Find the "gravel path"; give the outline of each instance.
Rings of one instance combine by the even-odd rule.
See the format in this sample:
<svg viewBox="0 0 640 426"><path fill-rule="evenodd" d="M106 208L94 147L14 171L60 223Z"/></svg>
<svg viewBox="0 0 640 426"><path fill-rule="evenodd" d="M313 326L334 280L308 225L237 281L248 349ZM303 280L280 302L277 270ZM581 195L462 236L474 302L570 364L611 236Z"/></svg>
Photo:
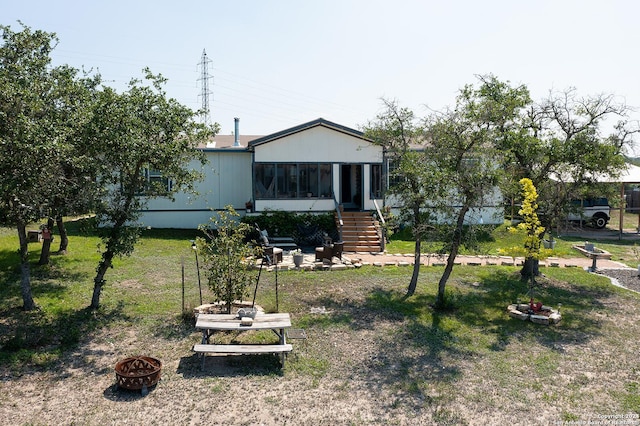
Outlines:
<svg viewBox="0 0 640 426"><path fill-rule="evenodd" d="M633 291L640 292L640 277L637 269L627 268L604 268L598 271L600 274L611 278L613 283Z"/></svg>

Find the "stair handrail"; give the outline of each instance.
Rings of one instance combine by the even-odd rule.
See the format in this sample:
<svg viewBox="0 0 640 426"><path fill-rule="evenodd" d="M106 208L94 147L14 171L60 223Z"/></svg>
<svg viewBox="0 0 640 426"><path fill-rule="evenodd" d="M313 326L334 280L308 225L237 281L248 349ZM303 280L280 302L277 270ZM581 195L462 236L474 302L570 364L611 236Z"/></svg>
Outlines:
<svg viewBox="0 0 640 426"><path fill-rule="evenodd" d="M385 220L383 216L376 200L377 199L372 199L374 205L376 209L377 214L380 219L380 220L384 226L385 224Z"/></svg>
<svg viewBox="0 0 640 426"><path fill-rule="evenodd" d="M381 228L380 242L381 244L381 251L383 252L385 251L386 235L386 223L383 215L382 214L377 202L375 198L372 198L373 203L376 209L377 214L383 226Z"/></svg>
<svg viewBox="0 0 640 426"><path fill-rule="evenodd" d="M335 196L335 194L332 190L333 202L334 200L334 205L338 219L338 227L339 241L343 241L343 227L344 223L342 217L340 209L340 205L337 200Z"/></svg>

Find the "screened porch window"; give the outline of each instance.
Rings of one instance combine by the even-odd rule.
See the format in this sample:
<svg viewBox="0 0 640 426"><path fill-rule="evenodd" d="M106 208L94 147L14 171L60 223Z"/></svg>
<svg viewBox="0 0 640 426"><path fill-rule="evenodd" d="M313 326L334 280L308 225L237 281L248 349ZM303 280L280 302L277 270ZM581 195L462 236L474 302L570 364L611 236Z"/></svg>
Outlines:
<svg viewBox="0 0 640 426"><path fill-rule="evenodd" d="M276 167L277 178L276 182L277 192L277 198L297 198L298 181L297 176L297 165L293 164L278 164Z"/></svg>
<svg viewBox="0 0 640 426"><path fill-rule="evenodd" d="M298 198L310 198L312 197L317 198L319 193L319 175L318 164L298 164Z"/></svg>
<svg viewBox="0 0 640 426"><path fill-rule="evenodd" d="M332 197L333 192L332 187L332 173L331 164L319 164L319 175L320 173L319 182L319 196L322 198L328 198Z"/></svg>
<svg viewBox="0 0 640 426"><path fill-rule="evenodd" d="M254 163L254 172L255 199L291 199L314 198L329 198L332 193L331 164L321 163Z"/></svg>
<svg viewBox="0 0 640 426"><path fill-rule="evenodd" d="M276 166L275 164L256 164L254 170L254 175L256 198L268 198L270 199L275 198Z"/></svg>

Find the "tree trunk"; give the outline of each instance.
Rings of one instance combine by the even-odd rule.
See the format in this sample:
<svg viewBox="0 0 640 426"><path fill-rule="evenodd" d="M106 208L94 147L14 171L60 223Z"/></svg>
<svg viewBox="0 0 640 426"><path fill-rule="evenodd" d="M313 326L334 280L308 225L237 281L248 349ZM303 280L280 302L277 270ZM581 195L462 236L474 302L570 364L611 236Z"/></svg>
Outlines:
<svg viewBox="0 0 640 426"><path fill-rule="evenodd" d="M417 235L415 243L414 260L414 264L412 276L409 286L405 295L405 299L412 296L415 292L417 285L419 275L421 260L421 239L420 235Z"/></svg>
<svg viewBox="0 0 640 426"><path fill-rule="evenodd" d="M56 224L58 229L60 240L60 246L57 254L66 254L68 246L68 236L65 224L62 215L58 215L56 218Z"/></svg>
<svg viewBox="0 0 640 426"><path fill-rule="evenodd" d="M102 254L102 259L98 266L97 271L96 277L94 279L94 288L90 307L89 308L93 310L97 310L99 308L101 291L103 286L105 282L104 277L108 269L111 267L114 254L109 248Z"/></svg>
<svg viewBox="0 0 640 426"><path fill-rule="evenodd" d="M414 204L412 208L413 212L413 226L415 238L414 259L414 266L411 280L409 286L405 295L405 299L413 295L417 287L417 283L418 279L420 266L421 248L421 234L422 230L420 228L421 223L420 206L419 204Z"/></svg>
<svg viewBox="0 0 640 426"><path fill-rule="evenodd" d="M50 260L50 249L53 237L52 231L55 223L53 218L49 217L47 221L48 237L43 232L43 240L41 253L40 258L38 264L41 265L48 265Z"/></svg>
<svg viewBox="0 0 640 426"><path fill-rule="evenodd" d="M112 265L112 260L116 254L122 254L122 250L118 250L118 246L122 244L122 229L126 222L130 214L130 206L134 196L133 189L130 189L125 198L125 201L118 219L114 223L109 236L105 241L106 247L98 266L94 280L94 288L91 303L89 308L93 310L98 310L99 306L101 292L105 281L104 277L107 271ZM139 173L141 166L136 168L136 173Z"/></svg>
<svg viewBox="0 0 640 426"><path fill-rule="evenodd" d="M33 299L32 295L30 279L30 267L28 257L28 242L26 230L26 224L22 222L18 222L17 229L20 245L19 256L20 254L21 284L21 290L23 302L23 309L26 311L30 311L36 309L37 307Z"/></svg>
<svg viewBox="0 0 640 426"><path fill-rule="evenodd" d="M453 270L454 264L462 239L462 234L464 222L464 219L469 208L467 205L463 205L458 215L451 246L451 250L447 260L447 264L438 284L438 292L435 305L437 309L445 307L445 292L446 284Z"/></svg>
<svg viewBox="0 0 640 426"><path fill-rule="evenodd" d="M523 280L538 276L540 275L539 266L539 259L527 258L524 263L521 269L520 273Z"/></svg>
<svg viewBox="0 0 640 426"><path fill-rule="evenodd" d="M451 252L448 257L444 272L439 281L438 288L438 292L435 304L436 308L440 309L444 307L445 303L445 292L446 284L453 270L454 265L457 254L457 247L452 248Z"/></svg>

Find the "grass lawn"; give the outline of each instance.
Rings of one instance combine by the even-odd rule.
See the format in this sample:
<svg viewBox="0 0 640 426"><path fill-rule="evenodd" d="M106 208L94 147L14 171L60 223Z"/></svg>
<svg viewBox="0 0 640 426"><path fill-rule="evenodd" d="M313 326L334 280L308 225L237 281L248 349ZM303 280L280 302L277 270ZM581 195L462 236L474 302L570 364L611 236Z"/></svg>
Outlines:
<svg viewBox="0 0 640 426"><path fill-rule="evenodd" d="M279 311L291 313L294 328L304 328L309 338L294 342L294 351L281 371L274 356L210 357L204 372L190 347L200 339L191 319L182 315L182 264L186 281L185 302L188 308L200 304L194 256L189 242L194 232L147 230L132 257L121 259L108 274L99 312L87 312L98 258L98 239L79 221L72 226L68 256L53 256L50 267L32 267L33 296L42 309L29 313L21 312L20 284L14 231L0 228L0 414L8 424L120 424L126 422L160 424L467 424L547 424L564 421L587 421L601 415L640 415L640 369L637 363L640 327L637 323L639 295L611 285L606 278L574 268L548 268L536 287L536 298L554 307L561 303L562 322L555 326L541 326L507 318L506 305L526 298L527 285L520 282L517 267L456 267L447 288L451 311L435 312L432 307L443 267L422 267L416 295L403 299L412 268L366 266L359 269L320 272L280 271L278 277ZM113 389L113 367L120 358L137 354L151 355L163 360L163 381L147 396ZM267 311L275 311L276 273L263 271L256 301ZM224 339L251 342L275 339L268 333L225 335ZM487 241L484 250L492 250L509 236L499 227ZM628 256L629 246L621 246L618 256ZM202 275L204 300L211 300Z"/></svg>

